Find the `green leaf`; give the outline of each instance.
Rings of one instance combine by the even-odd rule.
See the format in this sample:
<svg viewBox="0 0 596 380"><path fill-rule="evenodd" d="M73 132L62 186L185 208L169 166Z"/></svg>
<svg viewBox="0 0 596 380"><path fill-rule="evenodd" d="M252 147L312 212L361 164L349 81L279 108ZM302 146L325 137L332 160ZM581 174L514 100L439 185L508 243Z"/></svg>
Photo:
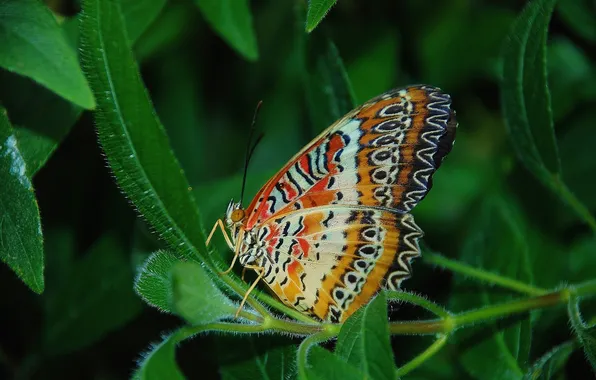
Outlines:
<svg viewBox="0 0 596 380"><path fill-rule="evenodd" d="M216 339L217 352L217 359L219 363L219 369L222 379L226 380L255 379L295 379L295 369L296 345L291 343L288 339L274 336L247 336L237 337L223 336Z"/></svg>
<svg viewBox="0 0 596 380"><path fill-rule="evenodd" d="M204 236L197 208L188 183L171 149L165 132L155 113L141 79L126 37L118 3L93 0L87 0L83 2L82 31L82 53L84 64L92 89L97 96L98 103L95 115L99 139L118 183L140 212L172 248L179 257L198 259L198 247L204 247Z"/></svg>
<svg viewBox="0 0 596 380"><path fill-rule="evenodd" d="M84 108L91 109L95 108L95 101L79 65L76 51L68 44L52 14L43 3L35 0L1 0L0 5L0 40L2 44L0 48L0 65L8 70L31 78L66 99Z"/></svg>
<svg viewBox="0 0 596 380"><path fill-rule="evenodd" d="M524 376L523 380L546 380L556 378L556 376L564 367L575 348L575 344L572 342L567 342L560 345L556 346L537 360L529 369Z"/></svg>
<svg viewBox="0 0 596 380"><path fill-rule="evenodd" d="M579 298L575 297L572 297L569 302L568 307L568 313L571 323L572 329L584 351L586 358L591 365L594 372L596 375L596 325L588 326L583 322L579 308Z"/></svg>
<svg viewBox="0 0 596 380"><path fill-rule="evenodd" d="M198 325L205 324L233 316L237 309L230 299L226 297L212 281L205 270L198 264L191 262L181 262L174 265L171 272L173 288L173 307L175 311L189 323L193 325Z"/></svg>
<svg viewBox="0 0 596 380"><path fill-rule="evenodd" d="M558 11L561 17L569 27L582 37L592 42L596 42L596 4L590 0L558 0Z"/></svg>
<svg viewBox="0 0 596 380"><path fill-rule="evenodd" d="M342 359L359 367L369 378L378 379L391 379L395 378L394 360L392 354L392 350L389 339L389 329L387 313L387 304L385 295L382 291L368 304L354 313L343 324L337 341L335 353Z"/></svg>
<svg viewBox="0 0 596 380"><path fill-rule="evenodd" d="M306 27L306 31L309 33L313 31L316 27L323 19L329 11L335 4L338 0L309 0L307 16Z"/></svg>
<svg viewBox="0 0 596 380"><path fill-rule="evenodd" d="M166 312L172 312L171 308L172 292L172 283L170 273L175 264L180 262L173 254L167 251L160 250L151 254L140 269L134 285L135 292L146 302L150 305L156 307L161 311Z"/></svg>
<svg viewBox="0 0 596 380"><path fill-rule="evenodd" d="M166 4L166 0L120 0L122 13L126 27L128 37L132 42L136 41L158 16Z"/></svg>
<svg viewBox="0 0 596 380"><path fill-rule="evenodd" d="M144 357L139 364L139 368L135 372L133 376L133 380L159 380L164 379L181 380L185 378L182 372L178 366L175 359L175 352L177 344L184 339L190 336L188 332L189 328L185 327L180 329L173 333L164 337L160 343L152 345L149 351L141 356Z"/></svg>
<svg viewBox="0 0 596 380"><path fill-rule="evenodd" d="M549 184L552 176L560 174L560 164L554 132L549 89L547 84L546 47L548 25L556 0L537 0L528 4L516 21L507 39L502 54L504 62L501 95L504 115L510 138L519 158L535 176Z"/></svg>
<svg viewBox="0 0 596 380"><path fill-rule="evenodd" d="M62 274L64 278L58 286L48 293L46 305L46 325L44 341L45 352L55 354L71 352L91 344L99 340L109 332L119 328L137 316L141 311L142 305L132 290L133 276L125 254L123 244L113 236L108 235L103 237L91 247L84 257L74 264L69 272Z"/></svg>
<svg viewBox="0 0 596 380"><path fill-rule="evenodd" d="M258 58L258 51L255 33L252 20L252 15L248 5L248 0L195 0L202 14L210 25L228 44L247 59L255 62Z"/></svg>
<svg viewBox="0 0 596 380"><path fill-rule="evenodd" d="M488 197L478 214L471 217L474 222L471 231L466 232L467 241L462 250L461 260L473 266L530 284L534 283L529 248L526 241L527 229L521 214L511 199L493 195ZM531 338L531 324L529 315L516 320L491 323L475 328L459 330L455 336L459 346L461 363L472 377L487 379L499 379L520 378L525 372L529 354ZM456 277L455 287L451 300L451 310L462 311L509 300L513 295Z"/></svg>
<svg viewBox="0 0 596 380"><path fill-rule="evenodd" d="M307 369L307 373L309 374L309 378L325 380L328 379L344 379L348 380L353 379L363 379L367 377L361 370L338 356L319 346L314 345L309 351L309 360L310 368Z"/></svg>
<svg viewBox="0 0 596 380"><path fill-rule="evenodd" d="M32 177L44 165L58 145L68 133L82 112L80 107L62 98L29 78L5 71L0 69L0 95L0 103L4 105L9 112L20 150L27 165L27 173ZM33 108L37 112L30 112Z"/></svg>
<svg viewBox="0 0 596 380"><path fill-rule="evenodd" d="M0 106L0 181L2 185L0 195L0 259L8 265L28 287L37 293L42 293L44 289L44 264L43 241L39 212L32 184L27 172L26 164L21 153L13 130L5 110Z"/></svg>
<svg viewBox="0 0 596 380"><path fill-rule="evenodd" d="M327 127L350 111L355 107L355 97L346 71L342 60L336 47L331 40L325 39L321 45L314 45L307 48L313 55L314 67L310 70L311 74L307 74L308 79L306 85L306 94L310 113L313 124L317 130L321 130Z"/></svg>

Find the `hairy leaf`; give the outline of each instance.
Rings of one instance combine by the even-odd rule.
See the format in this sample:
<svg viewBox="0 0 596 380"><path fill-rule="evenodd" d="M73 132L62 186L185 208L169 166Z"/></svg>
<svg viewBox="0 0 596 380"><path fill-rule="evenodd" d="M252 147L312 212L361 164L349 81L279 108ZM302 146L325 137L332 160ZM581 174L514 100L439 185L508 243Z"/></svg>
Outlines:
<svg viewBox="0 0 596 380"><path fill-rule="evenodd" d="M165 132L154 111L142 82L125 34L119 7L113 2L86 0L83 4L83 13L81 25L84 67L93 91L97 96L98 104L95 116L99 139L118 183L140 212L163 238L171 245L174 253L181 257L197 259L199 248L204 247L204 237L197 208L188 183L171 149Z"/></svg>
<svg viewBox="0 0 596 380"><path fill-rule="evenodd" d="M175 351L178 343L189 336L188 332L188 328L182 328L171 334L166 336L165 335L162 341L156 344L152 345L149 351L143 354L138 368L133 375L133 380L157 380L164 379L181 380L185 378L177 364L175 358Z"/></svg>
<svg viewBox="0 0 596 380"><path fill-rule="evenodd" d="M363 379L367 377L362 371L351 363L344 360L338 356L319 346L313 346L309 351L309 363L311 367L306 370L309 374L309 378L325 380L328 379L335 379L339 380L344 379L348 380L351 379Z"/></svg>
<svg viewBox="0 0 596 380"><path fill-rule="evenodd" d="M569 318L571 323L572 329L583 348L586 358L591 365L595 375L596 373L596 325L588 326L583 322L580 312L579 305L579 298L574 297L569 301L568 310Z"/></svg>
<svg viewBox="0 0 596 380"><path fill-rule="evenodd" d="M181 262L173 265L172 272L173 299L172 301L174 310L189 323L193 325L198 325L205 324L233 316L237 309L230 299L225 296L217 287L202 267L196 263L190 262Z"/></svg>
<svg viewBox="0 0 596 380"><path fill-rule="evenodd" d="M134 286L136 293L140 295L145 302L165 312L171 312L172 288L170 273L176 263L181 262L170 252L161 250L151 254L151 255L139 270Z"/></svg>

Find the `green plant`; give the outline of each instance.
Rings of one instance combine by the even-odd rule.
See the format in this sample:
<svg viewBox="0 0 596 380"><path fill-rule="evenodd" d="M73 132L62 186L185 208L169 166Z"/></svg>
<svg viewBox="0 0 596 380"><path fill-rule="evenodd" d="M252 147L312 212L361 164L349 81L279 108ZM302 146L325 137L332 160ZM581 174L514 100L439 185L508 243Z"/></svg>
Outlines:
<svg viewBox="0 0 596 380"><path fill-rule="evenodd" d="M104 233L83 258L44 258L44 252L72 252L72 232L43 232L31 181L85 109L92 110L99 143L117 184L161 242L150 241L136 225L134 246L141 258L133 288L145 302L165 313L181 317L187 323L166 335L141 357L134 378L185 378L175 359L178 345L191 337L216 334L219 371L227 378L462 378L550 378L560 375L571 356L580 352L596 372L596 313L590 298L596 295L596 251L593 184L588 183L595 161L586 155L595 134L586 131L593 114L578 122L579 132L557 143L554 122L567 119L574 103L596 100L594 92L570 87L596 83L595 65L570 43L555 39L547 52L547 31L556 0L532 0L516 19L487 7L488 22L510 30L492 75L500 78L501 106L509 143L525 169L513 169L513 154L502 153L491 143L501 137L490 126L500 126L500 116L492 116L473 100L466 104L479 109L473 119L465 116L469 109L456 106L465 138L437 175L436 183L453 179L454 188L436 187L420 207L420 216L440 238L461 240L454 259L424 248L412 281L429 279L440 270L454 274L446 294L420 295L421 291L383 292L341 325L321 324L285 306L266 293L255 289L237 320L233 318L238 302L249 286L234 273L222 277L216 273L228 267L226 249L205 248L205 230L224 209L209 209L209 203L220 205L239 191L239 176L191 187L197 144L187 148L182 142L188 135L161 125L136 63L182 37L168 35L168 25L182 22L191 4L182 1L168 9L164 2L140 2L140 9L125 1L84 0L78 20L67 20L60 30L46 7L35 1L0 0L0 34L15 50L0 53L0 65L7 70L32 79L52 92L39 100L38 109L61 109L54 132L39 129L44 120L11 113L19 102L0 97L8 112L0 112L0 183L0 258L36 293L44 292L44 260L50 260L44 308L47 328L37 350L14 372L25 379L45 359L78 351L139 315L142 307L132 291L130 266L122 252L127 250L113 232ZM378 61L344 64L329 36L312 32L336 1L309 1L308 10L298 1L291 16L297 20L288 72L298 71L312 123L322 129L354 106L355 99L374 89L372 84L352 87L347 77L364 83L396 41L380 39ZM220 13L214 1L195 1L208 24L239 54L251 62L260 58L247 1L228 2ZM421 40L426 41L426 79L440 78L444 86L465 79L462 67L436 62L442 43L431 29ZM458 46L461 31L454 27L470 9L456 1L431 27L452 31L450 47L464 52L470 45L480 52L487 37ZM565 52L548 61L564 60L552 69L585 62L586 69L575 77L550 79L547 55L558 49ZM450 219L439 212L455 213L475 194L474 206L457 220L470 220L444 232L434 224ZM486 140L466 140L465 127L476 121L488 124ZM76 63L76 52L60 32L80 33L81 70ZM248 187L258 188L276 167L271 165L252 176ZM207 133L197 139L209 162L215 154ZM50 57L60 55L64 61L50 59L35 66L26 66L40 55L29 47L33 45ZM512 190L532 174L537 182L524 182L533 194L526 198ZM222 136L236 154L245 141L230 137L238 130ZM413 340L391 344L391 336L419 335ZM268 147L275 149L290 132L278 127L281 134ZM33 29L15 14L28 14L40 30ZM167 62L176 70L192 71L174 58ZM399 307L398 319L387 320L388 307ZM569 15L574 8L561 0L562 14ZM245 336L242 347L227 339L238 335ZM16 35L34 42L28 45L10 40ZM556 329L559 339L540 336ZM245 357L226 359L233 352L247 353ZM159 32L149 33L156 17ZM176 103L169 112L184 113ZM464 148L473 154L457 156ZM574 62L564 61L575 51ZM92 325L90 334L78 333ZM391 81L382 77L379 87ZM569 242L562 236L574 232ZM589 27L578 33L589 36Z"/></svg>

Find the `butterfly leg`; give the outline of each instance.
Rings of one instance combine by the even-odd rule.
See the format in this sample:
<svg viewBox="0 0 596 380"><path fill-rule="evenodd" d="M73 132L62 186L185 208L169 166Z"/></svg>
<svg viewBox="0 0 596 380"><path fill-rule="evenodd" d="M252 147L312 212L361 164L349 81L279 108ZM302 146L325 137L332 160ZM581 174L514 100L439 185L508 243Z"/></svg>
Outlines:
<svg viewBox="0 0 596 380"><path fill-rule="evenodd" d="M244 267L247 269L254 269L258 274L257 278L249 288L246 293L236 313L235 318L238 318L239 314L241 311L249 295L256 286L259 281L263 278L264 274L264 269L263 267L248 265Z"/></svg>
<svg viewBox="0 0 596 380"><path fill-rule="evenodd" d="M209 246L211 240L214 234L218 227L220 228L228 246L231 250L235 249L231 239L230 238L221 219L218 219L216 223L214 225L206 241L206 245Z"/></svg>

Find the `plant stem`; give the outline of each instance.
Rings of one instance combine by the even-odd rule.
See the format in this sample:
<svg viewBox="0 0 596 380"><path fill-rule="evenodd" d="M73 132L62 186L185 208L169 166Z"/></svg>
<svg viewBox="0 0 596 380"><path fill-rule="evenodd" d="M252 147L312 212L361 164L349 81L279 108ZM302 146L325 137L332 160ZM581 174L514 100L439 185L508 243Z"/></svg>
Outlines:
<svg viewBox="0 0 596 380"><path fill-rule="evenodd" d="M299 379L308 379L306 371L308 351L310 347L314 345L328 340L334 336L326 331L320 331L304 339L300 345L297 352L297 360Z"/></svg>
<svg viewBox="0 0 596 380"><path fill-rule="evenodd" d="M591 228L592 232L596 234L596 220L590 212L584 205L570 190L567 186L562 180L559 175L553 175L552 180L554 189L585 223Z"/></svg>
<svg viewBox="0 0 596 380"><path fill-rule="evenodd" d="M433 253L426 253L423 256L423 260L429 263L452 271L493 285L497 285L520 293L532 296L538 296L547 293L547 290L535 287L519 281L480 269L477 269L458 261L449 259L441 255Z"/></svg>
<svg viewBox="0 0 596 380"><path fill-rule="evenodd" d="M446 343L448 338L448 334L441 334L432 345L430 345L427 349L407 363L401 367L396 370L396 375L398 378L403 376L412 371L438 352Z"/></svg>
<svg viewBox="0 0 596 380"><path fill-rule="evenodd" d="M447 318L451 316L451 314L443 308L429 300L424 297L408 292L402 291L387 291L386 295L388 299L392 299L404 301L421 307L431 312L437 316L443 318Z"/></svg>

